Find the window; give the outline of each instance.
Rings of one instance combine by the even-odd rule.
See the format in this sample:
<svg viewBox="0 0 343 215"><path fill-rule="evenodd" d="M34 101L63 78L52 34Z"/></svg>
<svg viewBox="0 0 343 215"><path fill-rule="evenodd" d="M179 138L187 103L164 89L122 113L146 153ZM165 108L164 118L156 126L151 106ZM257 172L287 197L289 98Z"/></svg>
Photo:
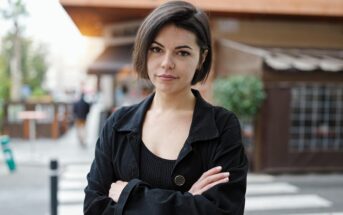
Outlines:
<svg viewBox="0 0 343 215"><path fill-rule="evenodd" d="M53 122L54 118L55 111L54 108L53 104L36 104L35 109L35 111L41 112L45 114L44 118L42 119L37 120L39 123L44 124L49 124Z"/></svg>
<svg viewBox="0 0 343 215"><path fill-rule="evenodd" d="M293 151L299 152L308 151L332 151L343 150L343 84L322 84L312 83L310 84L298 84L291 89L291 117L290 140L289 148Z"/></svg>
<svg viewBox="0 0 343 215"><path fill-rule="evenodd" d="M25 106L22 104L9 104L8 106L8 110L7 119L9 123L21 123L22 121L23 120L19 118L19 113L25 110Z"/></svg>

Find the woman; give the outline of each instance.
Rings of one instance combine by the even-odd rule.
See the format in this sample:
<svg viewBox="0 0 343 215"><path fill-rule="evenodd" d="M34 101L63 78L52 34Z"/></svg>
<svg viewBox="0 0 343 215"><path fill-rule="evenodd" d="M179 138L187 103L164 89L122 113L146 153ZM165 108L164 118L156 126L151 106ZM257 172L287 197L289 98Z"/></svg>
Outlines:
<svg viewBox="0 0 343 215"><path fill-rule="evenodd" d="M137 33L133 56L133 65L141 77L149 79L155 87L155 92L139 104L119 109L107 120L96 146L95 158L88 176L88 185L85 190L84 214L90 214L244 214L247 167L247 161L242 144L239 122L233 113L222 108L210 105L202 99L198 91L191 89L192 85L205 80L210 70L212 55L210 31L206 14L187 2L173 1L164 4L154 10L143 22Z"/></svg>

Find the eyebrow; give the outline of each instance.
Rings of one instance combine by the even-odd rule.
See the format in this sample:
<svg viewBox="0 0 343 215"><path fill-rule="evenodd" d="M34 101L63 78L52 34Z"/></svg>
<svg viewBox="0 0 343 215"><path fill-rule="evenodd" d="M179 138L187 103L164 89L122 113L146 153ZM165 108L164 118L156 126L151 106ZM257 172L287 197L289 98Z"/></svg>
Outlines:
<svg viewBox="0 0 343 215"><path fill-rule="evenodd" d="M181 49L185 48L193 50L192 49L190 46L186 45L180 45L182 46L178 46L174 49ZM160 43L156 42L158 41L154 41L151 43L155 43L160 46L164 48L164 46Z"/></svg>

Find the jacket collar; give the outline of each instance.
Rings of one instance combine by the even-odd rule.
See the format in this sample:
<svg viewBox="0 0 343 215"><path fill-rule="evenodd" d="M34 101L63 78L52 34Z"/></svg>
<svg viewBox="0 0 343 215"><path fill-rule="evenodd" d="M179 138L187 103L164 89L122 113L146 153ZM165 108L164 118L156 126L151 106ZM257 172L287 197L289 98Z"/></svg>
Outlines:
<svg viewBox="0 0 343 215"><path fill-rule="evenodd" d="M203 99L198 91L192 88L192 92L196 98L196 102L191 125L189 137L188 137L187 141L191 143L197 141L202 141L206 140L213 139L219 136L218 129L215 120L215 115L213 106L208 103ZM139 134L141 130L145 114L149 108L153 100L155 94L154 93L150 95L140 103L131 107L113 126L117 131L122 132L131 132Z"/></svg>

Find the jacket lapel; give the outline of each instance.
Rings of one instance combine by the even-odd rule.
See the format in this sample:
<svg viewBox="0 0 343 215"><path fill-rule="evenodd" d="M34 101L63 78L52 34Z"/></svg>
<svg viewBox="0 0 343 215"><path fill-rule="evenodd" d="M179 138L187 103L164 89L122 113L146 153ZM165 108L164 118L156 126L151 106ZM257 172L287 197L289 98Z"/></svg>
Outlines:
<svg viewBox="0 0 343 215"><path fill-rule="evenodd" d="M124 113L113 127L117 132L122 133L130 146L133 154L134 159L134 164L132 164L132 177L135 178L139 177L139 168L140 154L140 150L141 130L145 115L153 99L154 95L153 93L140 103L130 107L125 107L129 109Z"/></svg>
<svg viewBox="0 0 343 215"><path fill-rule="evenodd" d="M219 133L215 121L215 116L213 106L208 103L201 97L200 93L196 90L192 89L192 92L196 98L196 102L189 134L184 146L181 151L177 160L176 165L188 155L192 150L192 145L202 141L210 140L218 137ZM123 115L117 122L113 127L117 131L122 133L126 133L127 137L126 137L132 149L135 160L138 167L140 158L139 155L141 135L141 130L145 115L145 114L150 106L154 97L154 94L152 94L149 96L139 104L129 107L127 111ZM137 172L136 175L140 174Z"/></svg>
<svg viewBox="0 0 343 215"><path fill-rule="evenodd" d="M219 132L217 126L215 122L215 116L213 106L208 103L201 97L200 93L196 90L192 89L193 94L196 98L196 102L194 111L190 130L189 135L178 157L176 165L182 161L192 150L193 145L203 141L205 141L217 138L219 136Z"/></svg>

